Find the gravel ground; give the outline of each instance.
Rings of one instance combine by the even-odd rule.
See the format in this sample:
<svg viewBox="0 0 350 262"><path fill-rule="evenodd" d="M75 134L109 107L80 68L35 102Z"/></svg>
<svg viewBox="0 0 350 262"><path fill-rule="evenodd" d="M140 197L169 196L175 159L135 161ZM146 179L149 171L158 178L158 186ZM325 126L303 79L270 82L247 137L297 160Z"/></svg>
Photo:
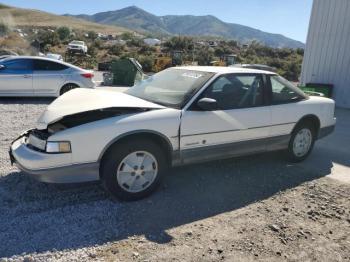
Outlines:
<svg viewBox="0 0 350 262"><path fill-rule="evenodd" d="M332 171L333 165L319 163L324 168L314 169L305 164L292 165L286 162L280 153L252 156L183 167L172 170L159 191L145 200L130 203L112 202L97 183L74 185L49 185L34 181L9 164L7 152L10 142L23 131L32 127L40 114L51 100L47 99L0 99L0 122L0 258L5 261L187 261L282 261L350 261L350 185L327 177ZM342 159L342 165L349 172L349 160ZM322 147L318 147L316 154L322 154Z"/></svg>

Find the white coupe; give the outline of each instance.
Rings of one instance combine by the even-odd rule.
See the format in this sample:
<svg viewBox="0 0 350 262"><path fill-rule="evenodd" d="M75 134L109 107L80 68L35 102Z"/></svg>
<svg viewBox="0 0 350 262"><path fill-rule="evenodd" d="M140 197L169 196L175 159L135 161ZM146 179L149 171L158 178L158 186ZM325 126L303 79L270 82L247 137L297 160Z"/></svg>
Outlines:
<svg viewBox="0 0 350 262"><path fill-rule="evenodd" d="M127 200L139 199L148 195L158 186L168 167L192 163L274 150L285 150L292 161L303 161L310 153L316 140L330 134L334 129L336 121L334 115L334 100L320 97L310 97L281 77L271 72L249 69L229 67L176 67L162 71L143 81L123 93L119 92L87 89L75 89L56 99L41 116L35 128L24 133L10 145L10 158L20 169L41 181L52 183L66 183L101 180L108 192L120 199Z"/></svg>

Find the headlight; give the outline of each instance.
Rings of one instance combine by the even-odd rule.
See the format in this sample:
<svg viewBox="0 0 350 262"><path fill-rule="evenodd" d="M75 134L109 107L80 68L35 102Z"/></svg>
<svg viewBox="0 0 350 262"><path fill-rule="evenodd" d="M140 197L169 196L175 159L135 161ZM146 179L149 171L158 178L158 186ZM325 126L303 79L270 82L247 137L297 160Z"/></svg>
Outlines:
<svg viewBox="0 0 350 262"><path fill-rule="evenodd" d="M49 140L46 144L46 152L51 153L70 153L71 151L71 147L70 142L66 141L58 142L49 142Z"/></svg>

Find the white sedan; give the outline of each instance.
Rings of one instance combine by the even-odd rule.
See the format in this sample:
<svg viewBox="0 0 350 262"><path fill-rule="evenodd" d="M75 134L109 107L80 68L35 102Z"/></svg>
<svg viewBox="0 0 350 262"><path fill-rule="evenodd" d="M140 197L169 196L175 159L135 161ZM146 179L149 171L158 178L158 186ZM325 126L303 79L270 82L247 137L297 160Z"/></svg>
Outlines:
<svg viewBox="0 0 350 262"><path fill-rule="evenodd" d="M168 167L173 166L275 150L285 150L292 161L302 161L310 154L315 141L331 133L335 127L334 100L318 97L310 97L281 77L271 72L249 69L229 67L177 67L165 70L141 82L124 93L109 91L82 89L73 90L56 99L41 116L35 129L26 132L12 143L10 151L11 161L17 164L19 168L40 181L55 183L65 183L101 180L108 192L121 199L132 200L147 196L158 186Z"/></svg>
<svg viewBox="0 0 350 262"><path fill-rule="evenodd" d="M94 76L92 71L83 69L67 63L53 59L43 57L25 56L13 56L0 60L0 96L35 96L56 97L72 89L80 87L91 88L95 86L93 79Z"/></svg>

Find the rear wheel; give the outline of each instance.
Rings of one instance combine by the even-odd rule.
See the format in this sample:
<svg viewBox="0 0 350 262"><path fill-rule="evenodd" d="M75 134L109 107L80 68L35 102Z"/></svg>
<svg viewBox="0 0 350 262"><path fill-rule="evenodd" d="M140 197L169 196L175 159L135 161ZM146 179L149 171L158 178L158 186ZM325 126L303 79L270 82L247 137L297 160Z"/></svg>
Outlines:
<svg viewBox="0 0 350 262"><path fill-rule="evenodd" d="M141 199L149 195L155 191L159 184L167 167L163 151L158 145L152 142L144 140L133 140L114 145L107 153L102 162L100 171L102 183L105 189L116 198L128 201Z"/></svg>
<svg viewBox="0 0 350 262"><path fill-rule="evenodd" d="M71 90L79 87L78 85L74 84L67 84L63 86L60 91L60 95L62 95L67 92Z"/></svg>
<svg viewBox="0 0 350 262"><path fill-rule="evenodd" d="M316 131L315 127L311 124L306 122L307 123L302 123L297 126L292 133L292 135L289 143L288 152L289 157L291 161L295 162L299 162L305 160L311 152L313 148L315 140L316 132Z"/></svg>

